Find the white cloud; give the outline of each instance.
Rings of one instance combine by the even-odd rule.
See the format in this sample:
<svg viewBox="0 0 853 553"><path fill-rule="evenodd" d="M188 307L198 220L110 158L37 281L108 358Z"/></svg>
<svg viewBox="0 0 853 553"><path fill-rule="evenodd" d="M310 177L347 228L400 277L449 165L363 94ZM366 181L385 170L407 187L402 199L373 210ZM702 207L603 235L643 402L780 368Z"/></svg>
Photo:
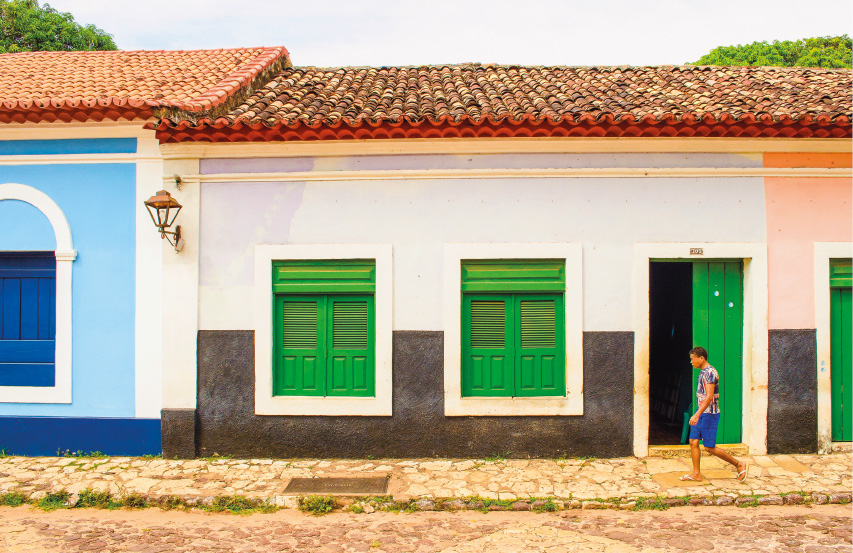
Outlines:
<svg viewBox="0 0 853 553"><path fill-rule="evenodd" d="M152 0L131 4L85 0L55 0L49 3L57 10L71 12L78 22L95 24L113 35L122 49L184 49L271 45L286 45L296 65L407 65L479 61L536 65L650 65L679 64L697 59L715 46L853 33L853 4L848 0L823 0L813 7L821 15L803 17L804 3L790 0L562 0L435 0L429 1L375 0L358 1L326 0L319 2L265 1L246 3L221 0Z"/></svg>

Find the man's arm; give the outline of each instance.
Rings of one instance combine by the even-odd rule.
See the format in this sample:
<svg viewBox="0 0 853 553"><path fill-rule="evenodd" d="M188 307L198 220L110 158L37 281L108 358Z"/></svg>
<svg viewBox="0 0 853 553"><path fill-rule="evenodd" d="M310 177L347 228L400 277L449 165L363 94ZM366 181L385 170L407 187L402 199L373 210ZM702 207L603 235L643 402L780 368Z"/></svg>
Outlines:
<svg viewBox="0 0 853 553"><path fill-rule="evenodd" d="M704 387L706 395L705 399L699 404L697 411L691 418L689 423L692 427L698 424L698 420L701 414L705 411L712 401L714 396L715 384L706 382L704 382Z"/></svg>

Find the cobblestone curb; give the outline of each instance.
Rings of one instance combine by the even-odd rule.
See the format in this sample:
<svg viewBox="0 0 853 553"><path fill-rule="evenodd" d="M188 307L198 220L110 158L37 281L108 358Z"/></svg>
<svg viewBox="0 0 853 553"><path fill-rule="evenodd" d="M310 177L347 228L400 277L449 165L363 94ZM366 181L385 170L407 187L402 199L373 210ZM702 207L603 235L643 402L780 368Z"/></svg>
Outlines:
<svg viewBox="0 0 853 553"><path fill-rule="evenodd" d="M549 512L569 510L606 509L633 510L665 510L673 507L692 506L726 506L747 507L795 505L851 504L851 494L794 492L782 495L757 495L704 497L690 496L679 497L613 498L580 501L569 498L539 498L528 501L505 501L476 497L464 499L448 498L396 501L388 497L355 497L335 498L327 496L307 496L311 499L322 500L333 508L356 514L368 514L379 511L405 512L428 511L520 511ZM164 510L196 508L215 511L243 511L289 509L312 510L303 505L304 496L276 496L268 498L249 498L242 496L211 496L193 495L175 496L130 494L134 502L129 506L139 508L158 507ZM65 497L60 503L52 502L49 509L77 507L81 493L36 491L28 495L13 491L0 496L0 506L14 506L28 504L43 508L44 499ZM126 506L128 496L112 496L107 491L106 496L115 500L110 508ZM228 505L235 503L245 505L243 509L229 509Z"/></svg>

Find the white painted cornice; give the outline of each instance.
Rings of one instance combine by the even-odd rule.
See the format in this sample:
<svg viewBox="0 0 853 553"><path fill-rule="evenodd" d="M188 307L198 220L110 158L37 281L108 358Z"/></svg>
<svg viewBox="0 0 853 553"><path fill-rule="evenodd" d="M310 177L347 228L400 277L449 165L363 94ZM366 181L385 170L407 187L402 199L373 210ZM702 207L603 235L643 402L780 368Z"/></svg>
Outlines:
<svg viewBox="0 0 853 553"><path fill-rule="evenodd" d="M155 131L142 128L146 121L120 121L116 122L36 123L14 124L0 125L0 140L39 140L62 139L128 138L155 138Z"/></svg>
<svg viewBox="0 0 853 553"><path fill-rule="evenodd" d="M149 154L107 153L100 154L64 154L32 155L16 155L0 156L0 166L48 165L63 164L97 164L134 163L142 161L161 161L161 158Z"/></svg>
<svg viewBox="0 0 853 553"><path fill-rule="evenodd" d="M774 138L476 138L443 139L362 140L247 143L210 143L190 142L160 145L164 159L205 158L302 157L350 156L355 155L468 154L594 153L729 153L737 154L774 152L831 153L853 153L853 143L850 139L822 138L806 139Z"/></svg>
<svg viewBox="0 0 853 553"><path fill-rule="evenodd" d="M248 173L180 174L183 183L243 182L348 181L475 179L552 178L641 178L645 177L694 178L771 177L853 177L853 169L849 168L757 168L572 168L550 169L533 168L515 169L471 169L373 170ZM174 176L169 175L163 178L165 184L175 184Z"/></svg>

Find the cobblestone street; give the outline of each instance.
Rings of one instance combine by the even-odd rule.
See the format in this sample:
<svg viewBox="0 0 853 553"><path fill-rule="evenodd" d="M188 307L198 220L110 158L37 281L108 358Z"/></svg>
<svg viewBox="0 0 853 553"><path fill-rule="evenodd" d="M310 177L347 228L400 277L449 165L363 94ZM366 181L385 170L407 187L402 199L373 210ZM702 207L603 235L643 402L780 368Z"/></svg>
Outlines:
<svg viewBox="0 0 853 553"><path fill-rule="evenodd" d="M714 497L775 496L792 492L816 493L837 498L833 502L849 501L853 482L850 453L837 453L825 455L797 455L745 456L752 466L745 482L737 481L733 468L712 457L703 457L702 468L706 481L685 483L678 478L690 471L690 460L685 458L545 459L434 459L382 460L332 459L328 460L214 459L177 460L130 458L20 457L0 458L0 493L15 491L37 498L47 492L64 490L73 494L85 489L106 490L116 494L139 493L153 500L176 495L191 502L220 495L239 495L291 507L295 498L283 493L290 479L297 477L331 477L386 476L390 478L388 492L396 500L480 497L503 500L537 498L570 499L576 501L616 498L628 500L649 496L710 498Z"/></svg>
<svg viewBox="0 0 853 553"><path fill-rule="evenodd" d="M543 514L502 512L332 514L318 518L290 510L246 516L189 512L166 512L158 509L109 511L86 509L42 513L28 507L0 508L0 550L11 553L96 552L176 553L195 552L316 552L327 553L362 552L484 553L489 552L556 552L591 553L712 551L733 552L816 553L851 552L851 505L824 505L816 506L765 507L741 509L721 507L681 508L658 512L570 511Z"/></svg>

